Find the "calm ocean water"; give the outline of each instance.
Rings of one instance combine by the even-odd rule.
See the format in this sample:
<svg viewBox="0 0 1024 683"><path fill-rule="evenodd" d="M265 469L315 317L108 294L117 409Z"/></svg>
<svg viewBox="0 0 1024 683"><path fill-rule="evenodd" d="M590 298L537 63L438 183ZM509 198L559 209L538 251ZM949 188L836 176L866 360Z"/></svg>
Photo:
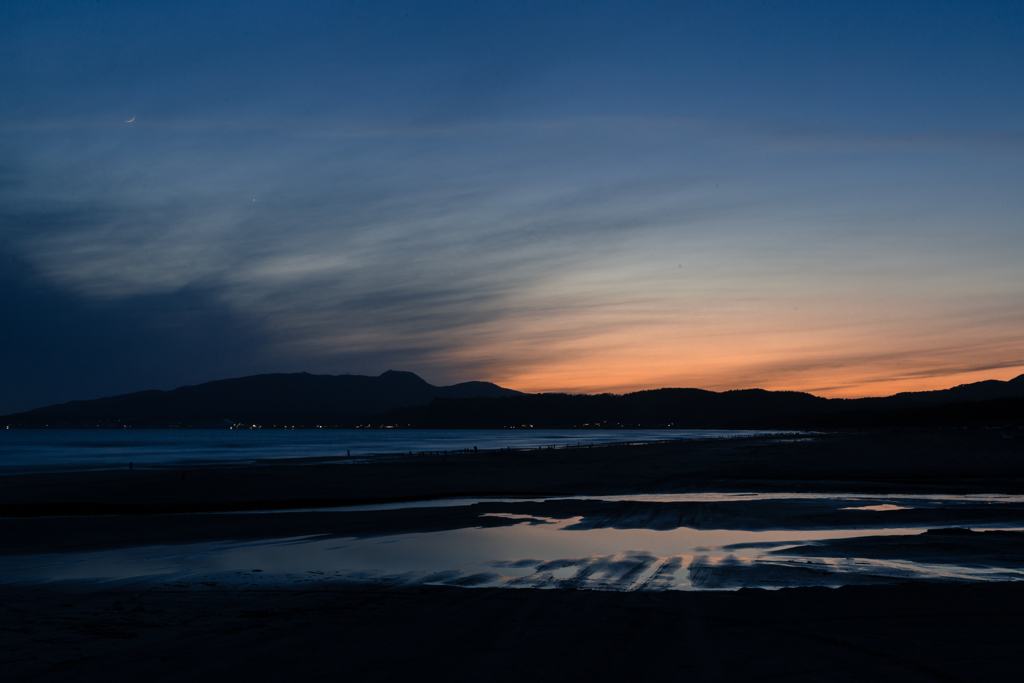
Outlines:
<svg viewBox="0 0 1024 683"><path fill-rule="evenodd" d="M121 468L132 462L136 467L172 465L178 463L226 462L243 463L261 460L295 458L353 458L384 454L465 449L536 448L540 446L735 437L756 435L765 432L734 430L329 430L185 430L111 429L53 430L0 430L0 472Z"/></svg>

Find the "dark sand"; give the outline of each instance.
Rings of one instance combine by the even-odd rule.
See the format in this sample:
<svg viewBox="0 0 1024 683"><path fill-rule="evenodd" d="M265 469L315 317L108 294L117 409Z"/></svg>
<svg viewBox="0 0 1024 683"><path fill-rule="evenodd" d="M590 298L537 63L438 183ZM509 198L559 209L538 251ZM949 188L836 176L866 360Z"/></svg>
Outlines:
<svg viewBox="0 0 1024 683"><path fill-rule="evenodd" d="M699 593L629 593L426 587L374 590L353 586L311 591L248 591L198 587L180 591L146 589L81 591L39 588L0 588L2 642L0 671L6 681L375 680L516 681L699 680L732 681L1019 681L1024 617L1024 584L960 585L947 584Z"/></svg>
<svg viewBox="0 0 1024 683"><path fill-rule="evenodd" d="M702 491L821 491L925 493L1024 493L1024 430L947 430L898 430L821 434L802 438L766 437L676 442L649 445L530 451L497 451L441 456L382 457L355 464L295 464L291 461L252 466L216 466L183 469L167 468L0 476L0 516L129 513L301 508L464 496L532 497Z"/></svg>
<svg viewBox="0 0 1024 683"><path fill-rule="evenodd" d="M758 676L773 680L1021 680L1019 646L1024 633L1024 584L925 584L693 594L412 587L340 583L271 591L206 584L171 589L156 584L0 586L0 674L5 680L194 679L315 679L394 680L428 676L448 680L574 680L697 675L731 681ZM583 501L492 503L469 507L334 513L323 511L240 515L168 513L301 508L461 496L533 497L707 491L838 491L868 493L1024 493L1024 439L1021 430L908 430L819 435L806 439L761 438L638 446L382 459L361 464L276 464L240 467L173 469L0 476L0 553L9 555L155 544L269 538L320 533L359 537L521 522L480 514L497 511L557 518L581 517L581 528L826 528L876 519L879 526L1024 522L1020 505L965 505L955 510L841 511L828 504L712 503L647 503ZM807 554L839 557L854 551L866 557L964 561L964 557L1020 558L1016 534L924 534L916 547L871 537L814 546Z"/></svg>
<svg viewBox="0 0 1024 683"><path fill-rule="evenodd" d="M892 536L837 539L777 551L786 555L803 555L819 557L854 557L874 559L898 559L939 564L968 561L981 566L1024 567L1024 531L991 530L977 531L967 529L943 528L929 530L918 536Z"/></svg>

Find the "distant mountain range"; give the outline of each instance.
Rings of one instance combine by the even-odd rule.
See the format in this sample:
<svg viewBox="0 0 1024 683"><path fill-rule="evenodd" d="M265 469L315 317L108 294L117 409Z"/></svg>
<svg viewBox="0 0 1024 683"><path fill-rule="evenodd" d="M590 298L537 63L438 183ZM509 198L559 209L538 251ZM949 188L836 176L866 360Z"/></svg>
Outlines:
<svg viewBox="0 0 1024 683"><path fill-rule="evenodd" d="M151 390L92 400L78 401L44 407L1 418L6 424L61 426L122 423L143 426L222 426L234 422L284 425L321 423L346 425L396 408L427 404L438 398L456 399L513 396L521 393L486 382L469 382L440 387L432 385L411 372L388 371L376 377L359 375L315 375L307 373L267 374L214 381L167 391Z"/></svg>
<svg viewBox="0 0 1024 683"><path fill-rule="evenodd" d="M526 394L485 382L469 382L443 387L433 386L411 372L388 371L377 377L354 375L269 374L217 381L165 391L146 391L106 398L60 404L0 418L0 424L27 427L74 427L128 425L144 427L215 427L236 424L275 426L386 426L427 428L590 427L762 428L806 428L965 423L1024 420L1024 374L1008 381L989 380L937 391L907 392L887 397L852 399L828 399L801 392L752 389L718 392L696 389L660 389L617 395Z"/></svg>
<svg viewBox="0 0 1024 683"><path fill-rule="evenodd" d="M802 429L926 425L1024 421L1024 374L1009 381L990 380L937 391L899 393L889 397L850 399L828 399L800 392L753 389L718 392L696 389L659 389L616 395L524 394L520 396L455 400L438 399L428 405L399 408L379 417L379 423L418 427L444 428L559 427L649 427L747 429Z"/></svg>

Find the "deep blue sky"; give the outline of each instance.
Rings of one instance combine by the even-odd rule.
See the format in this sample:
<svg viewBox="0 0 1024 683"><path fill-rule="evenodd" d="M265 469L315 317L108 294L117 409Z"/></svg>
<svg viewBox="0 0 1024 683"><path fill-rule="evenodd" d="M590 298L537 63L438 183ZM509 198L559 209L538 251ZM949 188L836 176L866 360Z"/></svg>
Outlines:
<svg viewBox="0 0 1024 683"><path fill-rule="evenodd" d="M1024 5L1008 2L200 3L14 2L0 4L0 315L0 414L54 402L271 371L379 373L390 368L413 370L436 384L486 378L518 389L592 391L668 386L793 388L829 395L881 394L1019 374L1024 363Z"/></svg>

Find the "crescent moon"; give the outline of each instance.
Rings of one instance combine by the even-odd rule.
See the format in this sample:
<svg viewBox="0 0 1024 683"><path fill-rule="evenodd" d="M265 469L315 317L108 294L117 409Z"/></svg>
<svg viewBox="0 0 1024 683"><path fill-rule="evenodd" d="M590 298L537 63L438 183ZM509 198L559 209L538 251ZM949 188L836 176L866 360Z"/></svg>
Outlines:
<svg viewBox="0 0 1024 683"><path fill-rule="evenodd" d="M134 116L130 119L125 121L126 123L130 123L134 121L136 117Z"/></svg>

